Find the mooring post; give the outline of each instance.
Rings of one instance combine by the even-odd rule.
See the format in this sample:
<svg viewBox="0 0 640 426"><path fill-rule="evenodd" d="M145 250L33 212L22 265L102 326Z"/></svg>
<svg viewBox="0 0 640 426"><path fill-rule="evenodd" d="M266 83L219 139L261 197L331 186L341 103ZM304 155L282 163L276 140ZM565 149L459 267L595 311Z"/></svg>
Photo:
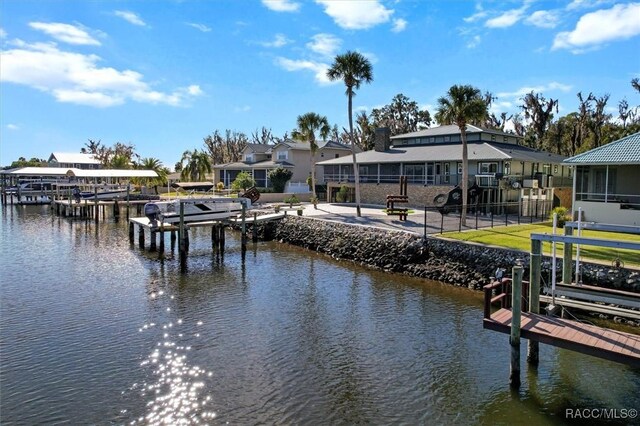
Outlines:
<svg viewBox="0 0 640 426"><path fill-rule="evenodd" d="M130 206L130 186L128 183L127 188L127 200L126 198L127 219L129 219L129 214L130 214L129 210Z"/></svg>
<svg viewBox="0 0 640 426"><path fill-rule="evenodd" d="M156 237L157 233L156 231L151 230L150 233L150 251L156 251L157 249Z"/></svg>
<svg viewBox="0 0 640 426"><path fill-rule="evenodd" d="M95 223L97 224L99 220L99 207L97 195L98 189L96 185L94 188L94 209L95 217L94 215Z"/></svg>
<svg viewBox="0 0 640 426"><path fill-rule="evenodd" d="M176 239L176 233L175 229L172 229L170 232L170 247L172 251L175 249Z"/></svg>
<svg viewBox="0 0 640 426"><path fill-rule="evenodd" d="M516 265L512 269L512 318L509 343L511 347L510 372L510 386L515 387L519 387L521 382L520 375L520 336L521 314L521 297L522 287L523 267L518 261Z"/></svg>
<svg viewBox="0 0 640 426"><path fill-rule="evenodd" d="M252 233L252 240L254 243L258 241L258 237L257 220L257 213L254 212L253 216Z"/></svg>
<svg viewBox="0 0 640 426"><path fill-rule="evenodd" d="M424 211L424 219L423 236L423 240L427 241L426 240L427 230L427 207L425 204Z"/></svg>
<svg viewBox="0 0 640 426"><path fill-rule="evenodd" d="M244 203L242 203L241 224L241 253L244 255L246 252L247 237L246 232L246 207Z"/></svg>
<svg viewBox="0 0 640 426"><path fill-rule="evenodd" d="M565 284L571 284L572 280L572 244L564 242L563 245L563 265L562 282ZM564 231L564 236L571 236L573 233L573 228L565 224Z"/></svg>
<svg viewBox="0 0 640 426"><path fill-rule="evenodd" d="M529 298L529 312L538 314L540 304L539 300L540 294L541 267L542 247L542 242L539 240L531 240L530 271ZM527 358L528 362L534 365L538 365L539 355L539 346L537 342L530 339L528 342L528 354Z"/></svg>
<svg viewBox="0 0 640 426"><path fill-rule="evenodd" d="M184 231L185 237L185 250L187 254L189 252L190 244L190 231L189 233L190 228L187 226L185 226L185 233Z"/></svg>
<svg viewBox="0 0 640 426"><path fill-rule="evenodd" d="M220 255L223 256L224 256L225 243L225 231L224 224L221 224L220 229L220 239L219 237L220 245Z"/></svg>
<svg viewBox="0 0 640 426"><path fill-rule="evenodd" d="M134 223L130 221L129 224L129 236L130 244L133 244L134 242Z"/></svg>
<svg viewBox="0 0 640 426"><path fill-rule="evenodd" d="M119 220L120 213L119 208L119 204L117 199L115 199L114 202L113 211L113 215L117 222L118 218Z"/></svg>
<svg viewBox="0 0 640 426"><path fill-rule="evenodd" d="M145 238L144 231L144 227L141 225L139 225L139 246L140 248L144 248Z"/></svg>
<svg viewBox="0 0 640 426"><path fill-rule="evenodd" d="M159 248L160 252L164 252L165 245L164 236L164 230L162 225L160 226L159 239Z"/></svg>
<svg viewBox="0 0 640 426"><path fill-rule="evenodd" d="M219 243L219 228L218 230L219 225L217 223L212 226L211 231L211 237L212 249L215 255L218 253Z"/></svg>
<svg viewBox="0 0 640 426"><path fill-rule="evenodd" d="M178 234L179 254L181 269L182 271L186 270L186 246L185 235L184 212L184 204L180 200L180 208L179 210L180 216Z"/></svg>

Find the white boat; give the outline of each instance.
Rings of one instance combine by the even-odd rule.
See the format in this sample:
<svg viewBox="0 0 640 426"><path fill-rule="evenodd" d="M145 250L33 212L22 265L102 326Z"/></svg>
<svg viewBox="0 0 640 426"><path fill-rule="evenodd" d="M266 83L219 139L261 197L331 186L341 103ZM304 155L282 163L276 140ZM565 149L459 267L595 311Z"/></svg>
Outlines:
<svg viewBox="0 0 640 426"><path fill-rule="evenodd" d="M102 188L97 191L81 191L77 188L74 189L72 193L74 198L78 203L82 200L112 200L122 198L126 198L128 192L126 187L122 188Z"/></svg>
<svg viewBox="0 0 640 426"><path fill-rule="evenodd" d="M184 204L184 223L201 222L224 219L228 218L235 217L242 212L243 205L249 208L251 204L250 200L246 198L213 198L211 199L188 199L169 201L152 202L145 204L144 209L145 216L151 221L152 225L156 222L174 224L180 222L180 203Z"/></svg>

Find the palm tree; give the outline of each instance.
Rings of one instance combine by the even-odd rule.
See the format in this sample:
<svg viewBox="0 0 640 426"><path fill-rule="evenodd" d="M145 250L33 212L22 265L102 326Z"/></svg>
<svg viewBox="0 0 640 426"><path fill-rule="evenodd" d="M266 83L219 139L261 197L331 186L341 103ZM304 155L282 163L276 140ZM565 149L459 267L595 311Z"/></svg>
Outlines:
<svg viewBox="0 0 640 426"><path fill-rule="evenodd" d="M143 158L137 168L156 171L158 177L146 180L148 185L153 185L155 190L156 194L158 194L158 186L167 184L168 170L162 163L159 159L151 157Z"/></svg>
<svg viewBox="0 0 640 426"><path fill-rule="evenodd" d="M467 123L471 124L480 122L485 119L488 113L487 105L481 94L480 90L470 85L454 85L449 90L446 97L439 97L436 118L440 124L457 124L461 132L462 150L462 206L461 221L466 227L467 196L468 198L468 152L466 136L466 129Z"/></svg>
<svg viewBox="0 0 640 426"><path fill-rule="evenodd" d="M336 56L334 62L328 70L327 75L330 80L343 80L346 87L346 94L348 98L348 109L349 127L355 182L355 189L357 216L361 217L360 202L360 192L359 171L355 153L355 141L353 133L352 99L355 94L354 89L359 89L362 82L369 83L373 80L371 63L360 53L351 51L347 51L347 53Z"/></svg>
<svg viewBox="0 0 640 426"><path fill-rule="evenodd" d="M212 166L210 157L206 152L195 149L191 151L188 150L184 152L182 157L181 162L187 164L182 168L181 175L181 179L187 179L191 181L204 181L207 174L212 172Z"/></svg>
<svg viewBox="0 0 640 426"><path fill-rule="evenodd" d="M328 136L331 128L330 127L326 116L321 116L313 112L310 112L297 117L297 128L292 133L293 139L301 141L309 142L310 146L311 181L312 187L312 195L314 199L316 198L315 183L315 169L314 158L318 148L316 141L315 131L319 131L322 138L324 141Z"/></svg>

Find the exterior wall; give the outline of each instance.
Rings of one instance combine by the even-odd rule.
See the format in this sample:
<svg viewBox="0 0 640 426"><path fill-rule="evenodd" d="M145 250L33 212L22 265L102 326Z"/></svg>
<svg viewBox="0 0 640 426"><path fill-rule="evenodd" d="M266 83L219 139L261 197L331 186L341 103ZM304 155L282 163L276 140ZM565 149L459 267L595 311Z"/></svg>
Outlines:
<svg viewBox="0 0 640 426"><path fill-rule="evenodd" d="M584 220L591 222L596 222L612 224L627 225L640 226L640 210L632 209L620 209L621 203L611 203L580 201L575 201L575 211L577 212L580 207L582 208L583 216Z"/></svg>
<svg viewBox="0 0 640 426"><path fill-rule="evenodd" d="M448 192L454 187L446 185L428 186L407 184L407 194L409 198L408 206L433 206L433 199L439 194ZM365 204L386 205L386 195L399 195L399 184L378 184L360 183L361 203ZM344 185L351 188L355 187L353 183L345 183L341 184L334 182L328 183L328 194L331 194L332 188L339 188Z"/></svg>
<svg viewBox="0 0 640 426"><path fill-rule="evenodd" d="M311 172L310 151L302 150L288 150L288 162L294 164L293 173L292 177L290 181L293 182L306 182L307 179Z"/></svg>

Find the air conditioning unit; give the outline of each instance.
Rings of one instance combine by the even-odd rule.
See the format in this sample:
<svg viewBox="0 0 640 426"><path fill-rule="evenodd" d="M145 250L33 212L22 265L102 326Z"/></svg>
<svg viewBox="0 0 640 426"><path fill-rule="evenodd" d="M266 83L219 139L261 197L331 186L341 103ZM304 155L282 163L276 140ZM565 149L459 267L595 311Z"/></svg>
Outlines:
<svg viewBox="0 0 640 426"><path fill-rule="evenodd" d="M538 179L524 179L523 182L523 187L526 188L537 188L539 187L539 183Z"/></svg>

